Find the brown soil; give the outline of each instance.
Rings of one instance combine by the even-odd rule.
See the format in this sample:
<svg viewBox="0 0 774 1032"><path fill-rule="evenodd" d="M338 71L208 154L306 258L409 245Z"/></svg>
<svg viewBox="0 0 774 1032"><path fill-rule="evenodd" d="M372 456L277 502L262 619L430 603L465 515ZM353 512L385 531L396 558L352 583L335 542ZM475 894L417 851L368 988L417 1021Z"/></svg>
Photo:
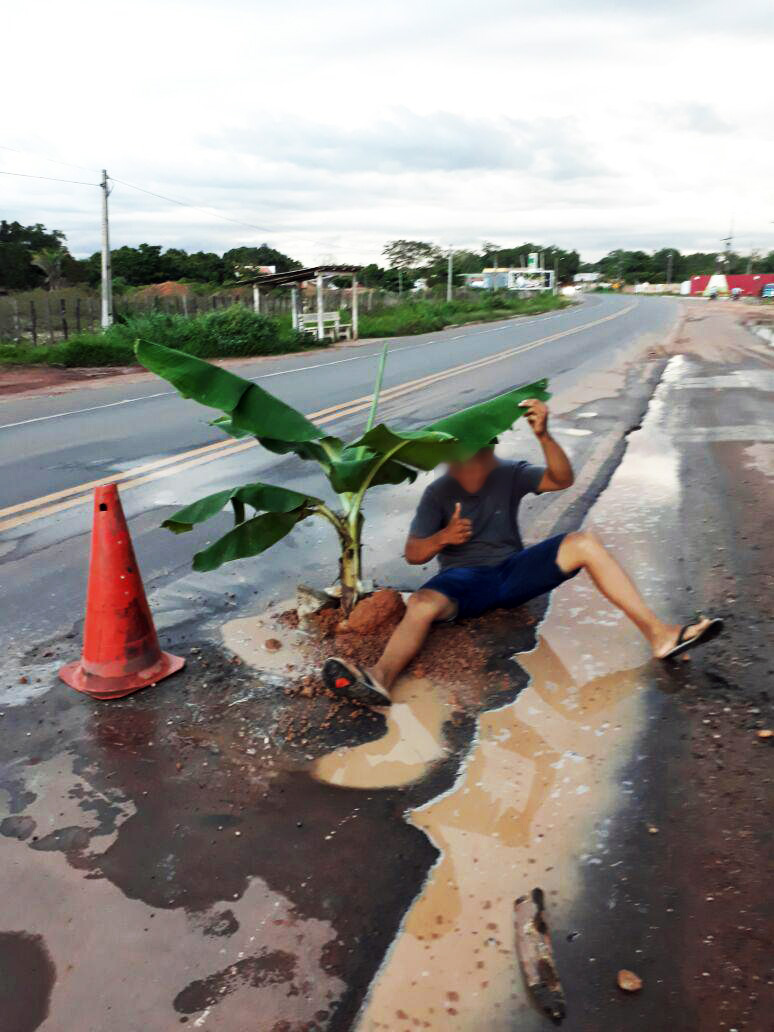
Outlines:
<svg viewBox="0 0 774 1032"><path fill-rule="evenodd" d="M517 624L532 625L536 618L525 609L518 611L496 610L462 624L442 623L434 626L420 654L404 671L408 677L427 678L443 689L454 706L469 712L478 710L493 690L507 692L512 688L505 675L493 673L487 665L491 657L493 640L512 638ZM368 604L379 596L399 596L401 608L392 599L379 599L378 611L385 619L362 634L352 629L352 616L343 622L339 608L326 608L310 618L312 636L306 651L309 667L319 670L327 656L339 655L363 667L372 667L378 660L390 636L401 619L405 607L397 592L383 591L357 604L373 616L374 608ZM301 687L307 693L328 695L318 674L312 674L302 678ZM282 613L280 620L287 626L295 616L295 610Z"/></svg>
<svg viewBox="0 0 774 1032"><path fill-rule="evenodd" d="M347 630L362 634L370 634L386 626L392 626L402 618L406 607L401 594L393 589L382 589L359 601L345 622Z"/></svg>
<svg viewBox="0 0 774 1032"><path fill-rule="evenodd" d="M49 388L65 386L84 386L95 380L101 380L122 375L129 372L140 372L137 366L96 368L92 369L74 368L70 369L41 366L14 366L0 369L0 396L32 392L41 392Z"/></svg>

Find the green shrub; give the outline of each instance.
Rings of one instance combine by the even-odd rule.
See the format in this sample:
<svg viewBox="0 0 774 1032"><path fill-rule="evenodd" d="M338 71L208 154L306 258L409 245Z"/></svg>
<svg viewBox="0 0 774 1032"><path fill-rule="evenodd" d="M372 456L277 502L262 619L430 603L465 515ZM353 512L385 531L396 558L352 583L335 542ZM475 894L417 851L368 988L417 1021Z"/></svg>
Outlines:
<svg viewBox="0 0 774 1032"><path fill-rule="evenodd" d="M125 316L104 332L79 334L60 344L34 347L28 344L0 343L0 365L23 364L45 364L68 367L118 366L135 364L134 345L137 339L149 340L200 358L216 358L290 353L325 345L313 337L293 330L289 316L275 318L256 313L241 304L189 318L182 315L153 312L136 316ZM360 320L360 337L385 337L429 333L453 324L493 320L538 313L561 307L567 302L547 293L523 300L503 291L487 292L468 300L447 301L415 300L371 313L362 313Z"/></svg>
<svg viewBox="0 0 774 1032"><path fill-rule="evenodd" d="M417 334L437 331L449 325L462 323L503 319L518 315L536 314L562 307L566 302L562 298L546 293L527 299L520 299L505 291L483 292L480 297L449 302L421 300L408 302L372 313L364 313L360 320L360 337L380 337Z"/></svg>
<svg viewBox="0 0 774 1032"><path fill-rule="evenodd" d="M321 346L315 339L292 329L289 317L277 319L256 313L240 304L191 318L176 314L152 313L125 318L101 333L81 333L57 345L39 347L23 344L0 344L0 364L49 364L67 367L131 365L135 363L134 346L137 339L147 339L201 358L283 354Z"/></svg>

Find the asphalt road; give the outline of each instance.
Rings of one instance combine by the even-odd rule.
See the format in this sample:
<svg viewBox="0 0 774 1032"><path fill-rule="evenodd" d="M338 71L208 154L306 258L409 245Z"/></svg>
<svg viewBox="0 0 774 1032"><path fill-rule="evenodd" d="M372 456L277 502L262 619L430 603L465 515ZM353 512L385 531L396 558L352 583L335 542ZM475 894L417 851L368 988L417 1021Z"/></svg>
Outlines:
<svg viewBox="0 0 774 1032"><path fill-rule="evenodd" d="M233 1032L254 1026L367 1032L406 1027L528 1032L546 1027L524 992L513 949L513 900L537 884L545 891L556 959L568 1002L567 1032L616 1029L709 1032L763 1028L772 1009L766 873L771 867L769 744L772 708L764 674L770 670L771 525L771 352L726 312L684 306L676 335L674 300L601 298L559 316L396 342L385 414L408 426L542 374L552 377L553 430L572 458L578 479L569 493L527 500L522 522L529 541L588 522L624 561L649 602L669 619L683 622L697 608L727 620L724 635L683 664L654 664L642 639L581 576L518 611L436 629L386 715L356 710L300 685L310 658L285 620L272 621L262 609L300 578L322 585L335 560L335 545L321 521L308 520L268 554L202 576L189 572L191 551L212 531L176 538L158 528L172 505L249 475L321 489L304 464L248 449L205 462L211 452L182 455L214 441L202 415L172 396L150 398L152 379L0 404L0 412L39 421L5 429L5 520L0 556L5 654L0 691L0 972L2 1032L71 1029L164 1032L179 1025ZM163 640L188 660L183 671L156 687L110 704L87 699L58 682L55 671L77 655L89 540L89 479L123 475L132 532ZM332 407L330 426L344 435L359 428L377 346L249 364L249 375L271 375L309 413ZM385 584L412 587L427 574L402 562L399 547L423 480L373 492L367 511L366 568ZM539 447L523 421L501 439L503 454L536 457ZM615 981L621 967L635 971L645 982L641 993L622 994ZM263 646L268 634L283 641L274 669ZM34 456L31 437L47 427Z"/></svg>
<svg viewBox="0 0 774 1032"><path fill-rule="evenodd" d="M317 471L291 457L281 459L248 443L226 440L208 424L214 413L182 399L163 382L151 377L124 383L85 387L60 394L12 398L0 402L0 559L6 638L21 648L72 625L79 618L85 587L93 481L118 479L147 589L167 586L188 575L191 553L212 535L212 525L177 538L158 527L173 509L213 490L255 478L322 491ZM676 303L669 299L642 299L599 295L567 310L524 319L448 329L439 333L391 340L380 416L413 427L522 383L547 375L557 391L609 367L622 348L645 333L662 333L675 319ZM381 341L356 347L239 363L231 368L259 383L344 437L358 433L364 421ZM237 588L258 577L256 592L291 580L290 566L298 561L290 545L261 558L260 574L250 562L224 574Z"/></svg>

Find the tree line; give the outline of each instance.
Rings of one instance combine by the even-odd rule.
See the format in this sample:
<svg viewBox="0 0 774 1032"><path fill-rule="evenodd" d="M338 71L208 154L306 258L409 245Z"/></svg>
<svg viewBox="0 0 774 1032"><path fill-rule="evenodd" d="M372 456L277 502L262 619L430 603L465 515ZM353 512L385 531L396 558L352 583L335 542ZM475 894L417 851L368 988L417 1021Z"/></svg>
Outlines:
<svg viewBox="0 0 774 1032"><path fill-rule="evenodd" d="M679 282L698 276L720 272L733 275L754 272L774 273L774 250L765 255L754 252L746 255L731 251L682 253L675 248L662 248L651 254L641 250L614 250L596 263L582 265L580 271L600 272L605 280L629 283L648 282L652 283Z"/></svg>
<svg viewBox="0 0 774 1032"><path fill-rule="evenodd" d="M110 251L115 288L142 286L174 280L180 280L216 286L237 281L261 266L275 266L278 273L301 268L301 263L266 244L256 247L241 247L230 249L222 255L202 251L191 253L179 248L164 249L161 245L143 243L136 247L124 246ZM28 290L46 286L55 289L60 286L83 284L97 288L101 275L101 256L99 251L84 259L75 259L67 248L65 235L59 230L50 231L40 224L29 226L3 220L0 224L0 288L7 290Z"/></svg>
<svg viewBox="0 0 774 1032"><path fill-rule="evenodd" d="M541 252L545 269L557 269L560 282L570 282L577 272L599 272L605 280L625 282L679 282L694 276L723 271L731 274L749 272L774 272L774 253L743 255L733 252L697 252L684 254L675 248L662 248L652 253L640 250L615 249L595 263L582 262L578 251L528 242L508 247L485 241L479 250L453 250L453 286L460 286L464 273L477 273L486 267L519 267L530 252ZM118 290L170 281L185 281L215 287L239 281L260 266L274 265L279 273L301 268L303 264L266 244L233 248L222 254L202 251L194 252L144 243L136 247L124 246L111 251L114 288ZM3 220L0 224L0 290L13 291L81 284L99 286L101 261L99 251L85 259L74 259L67 247L65 234L38 224L27 226ZM358 277L362 285L397 292L410 289L416 279L423 279L429 287L446 285L448 274L448 252L429 242L401 239L388 242L383 249L384 264L371 263L363 267Z"/></svg>

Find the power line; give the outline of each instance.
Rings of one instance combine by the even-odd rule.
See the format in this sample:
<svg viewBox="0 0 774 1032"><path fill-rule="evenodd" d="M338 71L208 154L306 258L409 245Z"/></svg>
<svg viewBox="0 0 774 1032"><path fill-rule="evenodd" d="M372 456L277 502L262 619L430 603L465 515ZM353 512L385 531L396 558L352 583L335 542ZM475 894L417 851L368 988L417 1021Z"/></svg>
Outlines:
<svg viewBox="0 0 774 1032"><path fill-rule="evenodd" d="M210 215L217 217L226 221L262 232L272 232L272 230L264 226L258 226L238 220L222 214L213 209L205 208L195 204L177 199L152 191L146 189L110 176L112 181L157 198Z"/></svg>
<svg viewBox="0 0 774 1032"><path fill-rule="evenodd" d="M100 185L95 183L82 181L77 181L66 179L14 172L0 170L0 174L28 178L32 178L42 180L69 183L80 185L96 186Z"/></svg>
<svg viewBox="0 0 774 1032"><path fill-rule="evenodd" d="M98 170L59 159L53 159L29 150L12 147L5 145L0 145L0 150L3 150L20 154L26 154L51 163L59 164L86 171L97 173Z"/></svg>
<svg viewBox="0 0 774 1032"><path fill-rule="evenodd" d="M259 232L273 232L269 227L254 225L225 215L215 210L167 196L110 176L111 180L127 187L176 205L193 209L240 226L253 229ZM4 171L0 170L0 174L10 175L27 178L68 183L79 185L100 185L86 182L37 175ZM89 171L93 171L85 167L57 159L53 159L16 148L0 145L0 150L5 150L10 152L31 154L43 160Z"/></svg>

